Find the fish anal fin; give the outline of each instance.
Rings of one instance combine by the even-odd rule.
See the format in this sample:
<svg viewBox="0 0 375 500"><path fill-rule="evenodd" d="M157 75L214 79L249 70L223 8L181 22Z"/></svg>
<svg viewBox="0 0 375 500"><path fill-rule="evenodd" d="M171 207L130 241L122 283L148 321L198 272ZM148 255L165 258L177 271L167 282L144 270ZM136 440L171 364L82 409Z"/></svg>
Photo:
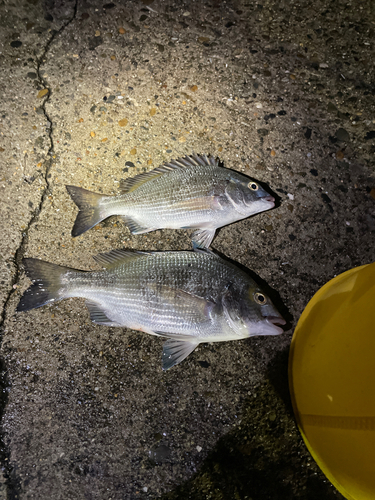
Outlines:
<svg viewBox="0 0 375 500"><path fill-rule="evenodd" d="M162 366L163 370L167 370L171 368L185 359L197 346L200 343L192 339L191 341L170 338L164 343L163 347L162 362Z"/></svg>
<svg viewBox="0 0 375 500"><path fill-rule="evenodd" d="M109 268L120 265L135 259L140 258L145 255L149 255L149 252L133 251L129 251L118 249L116 249L106 253L101 253L97 255L93 256L94 260L98 263L102 265L107 268Z"/></svg>
<svg viewBox="0 0 375 500"><path fill-rule="evenodd" d="M192 238L193 246L200 248L208 248L210 245L215 235L216 228L212 228L214 229L200 229L194 232L191 237Z"/></svg>
<svg viewBox="0 0 375 500"><path fill-rule="evenodd" d="M101 305L95 302L88 300L86 300L86 307L88 308L90 315L91 321L95 322L93 323L109 326L121 326L116 322L112 321L106 314L103 309Z"/></svg>
<svg viewBox="0 0 375 500"><path fill-rule="evenodd" d="M126 216L122 216L122 218L124 222L127 226L132 234L141 234L153 231L157 229L159 228L157 228L151 227L151 228L143 226L131 218Z"/></svg>

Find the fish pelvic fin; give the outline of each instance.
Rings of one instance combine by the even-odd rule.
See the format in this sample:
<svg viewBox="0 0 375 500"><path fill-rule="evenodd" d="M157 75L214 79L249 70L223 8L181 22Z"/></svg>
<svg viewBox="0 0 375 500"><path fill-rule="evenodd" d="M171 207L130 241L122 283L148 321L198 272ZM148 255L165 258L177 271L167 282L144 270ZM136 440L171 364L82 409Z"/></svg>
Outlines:
<svg viewBox="0 0 375 500"><path fill-rule="evenodd" d="M171 368L185 359L197 346L200 343L192 339L193 340L185 340L175 339L171 338L166 341L163 346L162 363L162 369L167 370Z"/></svg>
<svg viewBox="0 0 375 500"><path fill-rule="evenodd" d="M64 274L71 271L77 271L67 267L60 266L55 264L32 258L23 259L23 264L25 269L26 275L34 282L23 294L17 307L17 312L38 308L44 305L64 298L62 291L62 283L61 279Z"/></svg>
<svg viewBox="0 0 375 500"><path fill-rule="evenodd" d="M215 235L216 228L212 228L214 229L200 229L194 232L191 237L192 239L193 247L196 248L208 248L210 245Z"/></svg>
<svg viewBox="0 0 375 500"><path fill-rule="evenodd" d="M102 216L100 212L99 203L104 196L76 186L67 185L66 188L73 201L75 202L79 209L72 231L72 236L75 237L80 235L96 225L108 216Z"/></svg>

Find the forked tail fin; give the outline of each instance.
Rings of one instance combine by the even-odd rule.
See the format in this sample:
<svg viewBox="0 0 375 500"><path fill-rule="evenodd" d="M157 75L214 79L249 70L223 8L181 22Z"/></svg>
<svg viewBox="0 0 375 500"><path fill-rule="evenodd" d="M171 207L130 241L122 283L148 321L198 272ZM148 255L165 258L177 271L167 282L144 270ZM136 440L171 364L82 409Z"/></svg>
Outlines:
<svg viewBox="0 0 375 500"><path fill-rule="evenodd" d="M72 236L74 237L78 236L96 225L107 217L100 214L99 203L104 196L76 186L67 185L66 188L69 194L78 207L79 211L72 231Z"/></svg>
<svg viewBox="0 0 375 500"><path fill-rule="evenodd" d="M32 309L37 308L54 301L63 299L61 278L66 272L75 270L33 258L23 259L23 263L27 276L34 282L24 293L17 307L17 311L26 311Z"/></svg>

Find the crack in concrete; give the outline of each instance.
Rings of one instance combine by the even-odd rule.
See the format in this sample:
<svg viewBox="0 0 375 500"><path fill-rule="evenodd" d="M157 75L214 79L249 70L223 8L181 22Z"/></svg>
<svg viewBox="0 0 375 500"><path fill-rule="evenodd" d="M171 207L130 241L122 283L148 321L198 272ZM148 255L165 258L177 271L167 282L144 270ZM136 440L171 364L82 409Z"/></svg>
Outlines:
<svg viewBox="0 0 375 500"><path fill-rule="evenodd" d="M31 228L38 219L44 205L45 200L50 192L51 185L48 179L53 163L54 144L53 141L53 123L48 114L45 108L46 104L51 98L51 91L45 78L41 75L40 68L46 60L46 57L51 45L58 35L62 33L76 18L78 4L78 0L76 0L73 9L73 15L60 29L54 32L46 44L43 53L36 61L37 65L36 70L39 81L49 91L46 98L40 107L43 111L47 124L50 144L47 154L48 158L46 165L44 176L45 187L42 192L39 203L32 215L28 223L27 227L23 232L21 241L15 253L13 261L15 268L9 291L4 302L3 310L0 316L0 342L2 345L4 333L3 327L8 317L8 307L12 297L16 292L17 286L20 280L22 259L29 240L29 232ZM1 424L0 433L0 462L3 467L3 476L5 479L6 490L8 500L19 500L22 491L20 478L18 478L10 463L10 451L4 441L4 432ZM0 358L0 420L2 421L10 390L10 386L7 375L7 368L4 359Z"/></svg>

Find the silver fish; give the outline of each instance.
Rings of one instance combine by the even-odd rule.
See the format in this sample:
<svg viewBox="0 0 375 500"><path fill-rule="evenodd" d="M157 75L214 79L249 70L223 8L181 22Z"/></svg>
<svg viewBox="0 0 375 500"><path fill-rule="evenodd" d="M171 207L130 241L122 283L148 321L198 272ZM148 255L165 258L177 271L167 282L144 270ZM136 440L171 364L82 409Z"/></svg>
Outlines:
<svg viewBox="0 0 375 500"><path fill-rule="evenodd" d="M286 324L268 297L246 273L209 251L187 252L158 252L150 253L114 250L94 257L97 262L104 266L105 270L90 272L76 270L31 258L24 260L25 271L33 282L21 298L16 311L26 311L67 297L84 297L93 322L109 326L123 326L169 339L164 343L162 359L163 369L167 370L187 357L199 343L244 339L254 335L276 335L284 332L278 325Z"/></svg>
<svg viewBox="0 0 375 500"><path fill-rule="evenodd" d="M166 163L151 171L121 181L120 186L121 195L109 196L94 193L76 186L66 186L68 192L79 208L79 212L72 231L72 236L78 236L108 217L114 215L121 216L133 234L140 234L164 228L181 229L195 228L192 238L194 245L204 248L209 246L218 228L274 207L275 199L253 180L237 172L219 166L219 162L212 157L192 155Z"/></svg>

